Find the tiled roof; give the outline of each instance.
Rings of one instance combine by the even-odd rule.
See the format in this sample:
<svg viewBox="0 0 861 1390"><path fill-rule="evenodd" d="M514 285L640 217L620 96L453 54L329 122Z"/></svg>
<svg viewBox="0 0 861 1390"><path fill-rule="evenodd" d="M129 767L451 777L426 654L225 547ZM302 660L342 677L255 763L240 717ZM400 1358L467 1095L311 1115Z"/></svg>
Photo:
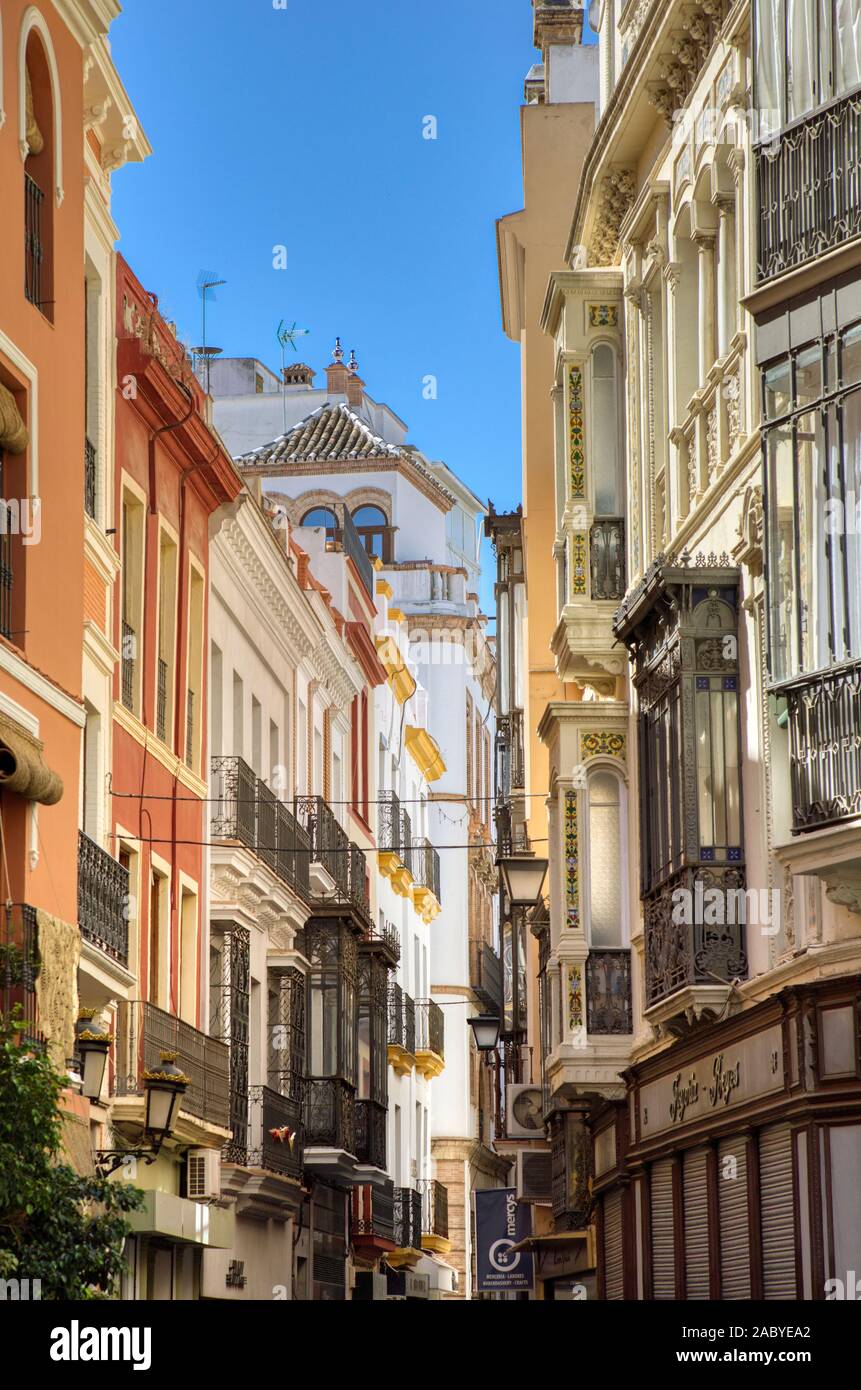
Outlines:
<svg viewBox="0 0 861 1390"><path fill-rule="evenodd" d="M241 457L238 462L241 466L250 467L286 463L353 460L365 458L404 457L404 452L375 435L361 419L343 403L333 404L327 402L286 433L275 440Z"/></svg>
<svg viewBox="0 0 861 1390"><path fill-rule="evenodd" d="M365 421L345 404L326 402L282 436L236 459L239 468L268 468L283 464L318 464L345 462L367 459L390 459L407 463L428 483L451 504L455 501L454 496L423 461L417 449L410 445L395 446L373 433Z"/></svg>

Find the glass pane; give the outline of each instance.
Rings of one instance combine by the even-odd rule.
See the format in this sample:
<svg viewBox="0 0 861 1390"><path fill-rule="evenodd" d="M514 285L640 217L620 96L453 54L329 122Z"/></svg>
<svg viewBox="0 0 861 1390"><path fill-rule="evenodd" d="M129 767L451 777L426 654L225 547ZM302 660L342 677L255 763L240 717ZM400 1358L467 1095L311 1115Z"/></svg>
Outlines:
<svg viewBox="0 0 861 1390"><path fill-rule="evenodd" d="M828 438L829 472L825 522L826 541L830 543L830 579L833 629L834 657L839 661L846 659L848 655L845 651L844 633L846 618L844 567L844 547L846 543L846 522L852 511L851 501L848 509L844 506L841 481L841 465L844 461L841 454L838 410L833 406L828 409Z"/></svg>
<svg viewBox="0 0 861 1390"><path fill-rule="evenodd" d="M781 10L782 0L758 0L756 8L756 108L765 114L764 127L771 131L777 129L782 122L781 86L782 82L780 56L785 52L784 33L781 21Z"/></svg>
<svg viewBox="0 0 861 1390"><path fill-rule="evenodd" d="M741 842L740 780L739 767L738 724L738 698L736 692L726 691L723 697L724 723L724 753L726 773L726 843L727 847L740 846Z"/></svg>
<svg viewBox="0 0 861 1390"><path fill-rule="evenodd" d="M712 760L708 679L704 678L702 682L703 689L698 687L695 698L697 758L697 779L699 834L700 847L711 846L715 843L713 824L712 789Z"/></svg>
<svg viewBox="0 0 861 1390"><path fill-rule="evenodd" d="M360 1010L358 1022L358 1099L371 1099L371 1038L370 1019L368 1007L363 1005Z"/></svg>
<svg viewBox="0 0 861 1390"><path fill-rule="evenodd" d="M724 745L723 700L720 690L713 688L710 694L710 711L712 731L712 798L714 822L714 838L712 843L717 846L727 846L726 805L726 766ZM712 681L712 686L719 686L719 678Z"/></svg>
<svg viewBox="0 0 861 1390"><path fill-rule="evenodd" d="M595 513L600 516L618 516L618 403L617 399L615 354L608 345L600 345L594 349L592 357L593 405L592 426L592 446L595 463Z"/></svg>
<svg viewBox="0 0 861 1390"><path fill-rule="evenodd" d="M609 773L593 773L589 783L589 857L591 945L597 948L621 945L622 925L622 902L621 835L618 779Z"/></svg>
<svg viewBox="0 0 861 1390"><path fill-rule="evenodd" d="M821 417L818 412L800 417L797 423L796 443L798 467L798 503L799 565L801 616L802 665L804 670L815 670L830 663L828 637L830 619L829 576L825 553L826 535L825 490L823 474L824 444Z"/></svg>
<svg viewBox="0 0 861 1390"><path fill-rule="evenodd" d="M791 433L788 428L771 429L766 436L766 451L768 474L768 545L770 630L772 677L780 681L799 669L794 599L794 495Z"/></svg>
<svg viewBox="0 0 861 1390"><path fill-rule="evenodd" d="M364 505L353 511L352 518L356 526L387 526L387 520L385 513L379 507L372 505Z"/></svg>
<svg viewBox="0 0 861 1390"><path fill-rule="evenodd" d="M861 391L854 391L845 400L842 407L843 425L843 453L846 491L846 549L848 578L850 654L853 659L861 658Z"/></svg>
<svg viewBox="0 0 861 1390"><path fill-rule="evenodd" d="M821 400L823 392L822 365L822 347L818 345L798 354L796 358L796 407L801 408L812 406Z"/></svg>
<svg viewBox="0 0 861 1390"><path fill-rule="evenodd" d="M788 103L787 116L790 121L812 110L816 103L815 85L818 66L816 30L816 12L811 0L786 0L788 44Z"/></svg>
<svg viewBox="0 0 861 1390"><path fill-rule="evenodd" d="M788 414L791 409L791 399L792 395L790 362L788 358L767 369L765 373L765 406L767 418L771 420Z"/></svg>
<svg viewBox="0 0 861 1390"><path fill-rule="evenodd" d="M861 382L861 323L843 333L842 341L842 368L841 375L843 384L850 385ZM861 6L858 13L861 14Z"/></svg>
<svg viewBox="0 0 861 1390"><path fill-rule="evenodd" d="M834 0L835 13L833 43L834 47L833 77L835 96L848 91L861 84L861 6L857 0Z"/></svg>
<svg viewBox="0 0 861 1390"><path fill-rule="evenodd" d="M312 981L310 997L310 1074L316 1076L329 1076L337 1074L337 1043L338 1025L337 984L335 980L318 978Z"/></svg>

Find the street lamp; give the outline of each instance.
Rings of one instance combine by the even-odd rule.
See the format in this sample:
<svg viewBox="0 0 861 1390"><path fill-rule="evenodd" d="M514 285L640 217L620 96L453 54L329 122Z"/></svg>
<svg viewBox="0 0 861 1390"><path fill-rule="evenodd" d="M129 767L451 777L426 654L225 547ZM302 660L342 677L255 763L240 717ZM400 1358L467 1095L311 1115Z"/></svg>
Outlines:
<svg viewBox="0 0 861 1390"><path fill-rule="evenodd" d="M548 867L548 860L522 853L498 857L497 866L500 870L504 889L512 906L529 907L535 906L541 894Z"/></svg>
<svg viewBox="0 0 861 1390"><path fill-rule="evenodd" d="M82 1095L89 1100L98 1101L101 1095L108 1054L113 1038L104 1025L96 1019L97 1009L81 1009L75 1028L77 1048L81 1061Z"/></svg>
<svg viewBox="0 0 861 1390"><path fill-rule="evenodd" d="M487 1053L494 1051L498 1045L501 1028L500 1018L495 1015L483 1014L467 1020L472 1029L476 1045L480 1052Z"/></svg>
<svg viewBox="0 0 861 1390"><path fill-rule="evenodd" d="M102 1176L108 1176L130 1160L142 1159L148 1165L154 1162L164 1142L171 1136L181 1099L190 1083L190 1078L177 1067L175 1053L161 1052L158 1067L143 1073L143 1085L145 1096L145 1112L144 1137L150 1140L150 1147L132 1147L125 1149L101 1150L96 1152L96 1166Z"/></svg>

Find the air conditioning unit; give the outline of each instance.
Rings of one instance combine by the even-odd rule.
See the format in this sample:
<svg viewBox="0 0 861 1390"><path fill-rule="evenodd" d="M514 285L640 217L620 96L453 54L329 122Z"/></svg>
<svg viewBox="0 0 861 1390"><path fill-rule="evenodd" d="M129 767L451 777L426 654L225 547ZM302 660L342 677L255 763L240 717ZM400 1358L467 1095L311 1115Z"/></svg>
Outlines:
<svg viewBox="0 0 861 1390"><path fill-rule="evenodd" d="M189 1200L204 1201L217 1200L221 1194L221 1156L218 1150L198 1148L189 1150L186 1160L186 1180L187 1196Z"/></svg>
<svg viewBox="0 0 861 1390"><path fill-rule="evenodd" d="M541 1086L519 1084L506 1086L506 1137L533 1139L544 1137L543 1096Z"/></svg>
<svg viewBox="0 0 861 1390"><path fill-rule="evenodd" d="M552 1199L551 1154L549 1150L522 1150L517 1154L516 1167L516 1195L519 1201L533 1203L550 1204Z"/></svg>

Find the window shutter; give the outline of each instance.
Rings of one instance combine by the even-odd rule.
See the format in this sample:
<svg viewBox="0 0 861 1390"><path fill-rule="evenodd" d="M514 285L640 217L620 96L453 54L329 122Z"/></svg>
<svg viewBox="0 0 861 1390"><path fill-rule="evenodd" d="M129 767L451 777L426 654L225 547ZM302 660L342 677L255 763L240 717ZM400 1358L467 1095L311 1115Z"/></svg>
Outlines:
<svg viewBox="0 0 861 1390"><path fill-rule="evenodd" d="M791 1129L787 1124L761 1131L759 1154L763 1268L763 1295L766 1300L796 1299L795 1238Z"/></svg>
<svg viewBox="0 0 861 1390"><path fill-rule="evenodd" d="M685 1152L683 1167L684 1189L684 1229L686 1296L688 1300L706 1300L710 1297L709 1252L708 1182L708 1153L704 1148Z"/></svg>
<svg viewBox="0 0 861 1390"><path fill-rule="evenodd" d="M675 1260L673 1194L673 1162L667 1158L652 1165L650 1179L651 1225L653 1277L653 1297L657 1300L675 1300Z"/></svg>
<svg viewBox="0 0 861 1390"><path fill-rule="evenodd" d="M613 1192L605 1197L603 1203L603 1228L605 1295L606 1300L622 1300L624 1296L622 1197L621 1192Z"/></svg>
<svg viewBox="0 0 861 1390"><path fill-rule="evenodd" d="M720 1142L718 1153L718 1193L720 1228L721 1296L726 1301L747 1299L751 1297L747 1151L745 1140L740 1136L725 1139Z"/></svg>

